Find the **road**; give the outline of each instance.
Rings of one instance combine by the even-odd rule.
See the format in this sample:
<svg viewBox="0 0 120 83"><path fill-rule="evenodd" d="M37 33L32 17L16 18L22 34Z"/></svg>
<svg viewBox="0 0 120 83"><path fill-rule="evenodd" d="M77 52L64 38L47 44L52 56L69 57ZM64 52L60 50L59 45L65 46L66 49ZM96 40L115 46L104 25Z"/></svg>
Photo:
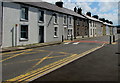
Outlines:
<svg viewBox="0 0 120 83"><path fill-rule="evenodd" d="M68 60L72 61L84 55L93 51L95 50L93 49L97 49L107 43L109 40L108 36L104 36L104 37L95 38L93 39L83 40L71 42L66 42L62 44L58 45L49 46L38 48L24 50L18 51L7 53L3 53L2 56L2 60L0 62L2 62L2 67L3 81L8 80L8 81L23 80L28 80L28 77L30 81L31 80L30 77L33 77L32 79L32 80L37 77L34 77L35 76L36 76L40 73L35 73L37 72L45 70L51 68L51 71L56 69L59 68L59 65L64 66L60 64L64 64L64 65L70 61ZM51 66L51 63L53 68L49 67ZM23 78L27 77L26 78L26 79ZM62 60L63 59L65 60Z"/></svg>
<svg viewBox="0 0 120 83"><path fill-rule="evenodd" d="M31 82L32 83L40 81L40 82L49 81L78 81L82 83L84 83L84 81L98 81L96 82L104 81L106 83L106 81L116 81L117 83L118 79L118 58L117 54L115 54L117 51L117 44L115 45L108 45L96 51L91 53L86 56L74 61L71 63L67 65L66 65L63 67L46 75Z"/></svg>

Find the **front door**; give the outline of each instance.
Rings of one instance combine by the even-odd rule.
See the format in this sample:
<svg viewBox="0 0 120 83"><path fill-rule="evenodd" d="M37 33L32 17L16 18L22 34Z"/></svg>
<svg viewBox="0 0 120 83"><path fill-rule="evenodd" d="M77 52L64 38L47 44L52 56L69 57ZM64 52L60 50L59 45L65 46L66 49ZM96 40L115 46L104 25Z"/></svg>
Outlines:
<svg viewBox="0 0 120 83"><path fill-rule="evenodd" d="M95 29L93 29L93 37L95 37Z"/></svg>
<svg viewBox="0 0 120 83"><path fill-rule="evenodd" d="M44 26L40 26L39 29L39 43L44 43Z"/></svg>

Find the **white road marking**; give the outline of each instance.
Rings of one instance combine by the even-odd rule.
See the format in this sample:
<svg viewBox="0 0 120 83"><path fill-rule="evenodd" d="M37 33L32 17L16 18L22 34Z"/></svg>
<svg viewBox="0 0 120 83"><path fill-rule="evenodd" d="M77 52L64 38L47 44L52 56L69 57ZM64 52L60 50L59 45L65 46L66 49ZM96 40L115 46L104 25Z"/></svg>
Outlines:
<svg viewBox="0 0 120 83"><path fill-rule="evenodd" d="M72 42L65 42L67 43L63 43L66 44L70 44Z"/></svg>
<svg viewBox="0 0 120 83"><path fill-rule="evenodd" d="M72 43L75 44L79 44L81 42L74 42L76 43Z"/></svg>

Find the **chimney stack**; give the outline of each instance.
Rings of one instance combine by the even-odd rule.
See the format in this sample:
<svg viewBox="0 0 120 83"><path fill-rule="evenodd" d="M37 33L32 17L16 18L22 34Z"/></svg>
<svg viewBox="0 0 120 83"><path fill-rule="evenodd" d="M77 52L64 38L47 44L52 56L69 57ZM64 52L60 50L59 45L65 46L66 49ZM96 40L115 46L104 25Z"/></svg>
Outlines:
<svg viewBox="0 0 120 83"><path fill-rule="evenodd" d="M80 8L78 8L78 14L82 14L82 9Z"/></svg>
<svg viewBox="0 0 120 83"><path fill-rule="evenodd" d="M91 12L88 12L85 14L91 17Z"/></svg>
<svg viewBox="0 0 120 83"><path fill-rule="evenodd" d="M57 6L62 8L63 6L63 2L61 1L59 1L55 3Z"/></svg>
<svg viewBox="0 0 120 83"><path fill-rule="evenodd" d="M77 8L75 6L74 11L75 12L77 12Z"/></svg>
<svg viewBox="0 0 120 83"><path fill-rule="evenodd" d="M97 20L99 18L98 15L93 15L92 17L96 18Z"/></svg>

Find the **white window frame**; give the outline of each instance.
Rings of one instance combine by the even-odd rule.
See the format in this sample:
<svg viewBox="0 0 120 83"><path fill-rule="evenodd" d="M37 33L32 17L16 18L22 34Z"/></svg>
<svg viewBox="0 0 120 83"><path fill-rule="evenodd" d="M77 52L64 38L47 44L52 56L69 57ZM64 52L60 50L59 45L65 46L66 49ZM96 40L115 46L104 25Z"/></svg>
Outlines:
<svg viewBox="0 0 120 83"><path fill-rule="evenodd" d="M20 20L22 20L22 21L27 21L29 19L29 7L26 6L21 6L21 10L20 10ZM22 8L24 8L27 9L27 17L26 17L26 12L25 12L25 18L23 18L23 12L22 12ZM25 11L26 11L26 10Z"/></svg>
<svg viewBox="0 0 120 83"><path fill-rule="evenodd" d="M29 26L27 25L20 25L20 40L28 40L29 36L28 34L29 32L28 33ZM21 30L22 26L27 26L27 33L26 31L27 35L27 38L22 38L21 32L22 33L24 32L22 31Z"/></svg>
<svg viewBox="0 0 120 83"><path fill-rule="evenodd" d="M67 16L63 16L63 24L67 24ZM66 19L65 20L65 18L66 18Z"/></svg>
<svg viewBox="0 0 120 83"><path fill-rule="evenodd" d="M58 24L58 14L56 13L54 17L54 24Z"/></svg>
<svg viewBox="0 0 120 83"><path fill-rule="evenodd" d="M70 15L69 19L69 23L71 26L72 22L72 17Z"/></svg>
<svg viewBox="0 0 120 83"><path fill-rule="evenodd" d="M91 35L93 35L93 29L89 29L91 30Z"/></svg>
<svg viewBox="0 0 120 83"><path fill-rule="evenodd" d="M54 37L58 37L58 31L59 33L58 27L55 27L54 28ZM57 30L55 30L55 28L57 28Z"/></svg>
<svg viewBox="0 0 120 83"><path fill-rule="evenodd" d="M72 34L72 29L68 29L68 36L71 36Z"/></svg>
<svg viewBox="0 0 120 83"><path fill-rule="evenodd" d="M45 18L44 20L45 11L43 10L39 10L38 13L38 21L40 22L44 22ZM40 12L42 14L43 11L43 15L41 15L40 16ZM42 16L42 20L40 20L40 17Z"/></svg>

